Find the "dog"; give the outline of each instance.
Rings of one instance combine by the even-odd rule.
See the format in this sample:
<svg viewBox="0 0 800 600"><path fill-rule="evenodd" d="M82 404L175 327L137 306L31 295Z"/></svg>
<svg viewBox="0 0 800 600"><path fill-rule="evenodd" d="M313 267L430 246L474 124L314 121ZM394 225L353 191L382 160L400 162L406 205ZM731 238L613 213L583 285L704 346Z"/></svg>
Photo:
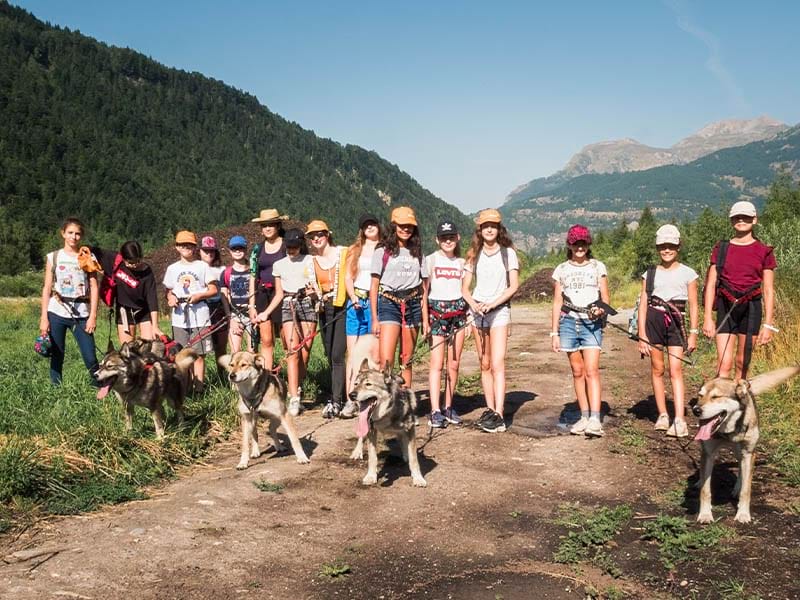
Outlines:
<svg viewBox="0 0 800 600"><path fill-rule="evenodd" d="M416 398L413 391L404 387L402 377L392 375L389 365L384 372L371 368L368 359L363 359L349 397L359 405L357 432L360 441L366 437L368 452L368 471L362 481L363 485L373 485L377 483L377 433L397 433L405 462L409 464L413 485L424 488L427 484L421 473L417 455L415 425Z"/></svg>
<svg viewBox="0 0 800 600"><path fill-rule="evenodd" d="M310 462L301 445L293 417L287 410L287 390L284 382L265 366L263 357L247 351L241 351L233 354L221 356L218 363L228 371L230 382L236 386L239 394L238 410L242 425L242 444L240 460L236 468L242 470L248 467L250 458L258 458L261 453L258 443L258 416L269 419L269 432L277 453L285 450L277 435L277 428L282 425L287 434L298 463L303 464Z"/></svg>
<svg viewBox="0 0 800 600"><path fill-rule="evenodd" d="M700 421L700 428L694 439L701 441L701 457L700 474L697 486L700 490L700 509L696 520L701 523L713 522L711 502L711 477L716 454L722 446L731 446L739 462L739 474L732 494L738 497L738 506L735 520L740 523L751 523L750 506L752 477L755 463L755 448L759 438L759 428L755 400L756 396L781 384L800 372L800 365L776 370L758 376L749 381L745 379L733 380L725 378L716 378L704 384L698 394L697 402L693 404L692 412Z"/></svg>
<svg viewBox="0 0 800 600"><path fill-rule="evenodd" d="M149 352L143 354L138 351L139 346L134 342L125 342L120 348L106 353L101 361L96 375L100 388L97 393L97 399L104 399L111 390L122 403L125 409L125 426L127 431L132 429L134 405L144 406L150 410L154 423L157 438L161 439L164 435L164 416L162 399L167 398L176 414L180 424L183 420L183 405L191 379L191 368L198 356L192 349L184 349L179 352L172 363Z"/></svg>
<svg viewBox="0 0 800 600"><path fill-rule="evenodd" d="M364 335L358 337L355 343L349 351L348 364L353 366L352 371L349 377L349 387L351 390L358 373L356 366L361 365L364 360L367 360L370 368L378 369L378 365L371 358L376 355L377 339L371 335ZM348 398L338 417L347 419L357 416L359 411L357 403L348 396ZM359 448L361 445L361 438L359 438ZM359 450L359 460L362 454Z"/></svg>

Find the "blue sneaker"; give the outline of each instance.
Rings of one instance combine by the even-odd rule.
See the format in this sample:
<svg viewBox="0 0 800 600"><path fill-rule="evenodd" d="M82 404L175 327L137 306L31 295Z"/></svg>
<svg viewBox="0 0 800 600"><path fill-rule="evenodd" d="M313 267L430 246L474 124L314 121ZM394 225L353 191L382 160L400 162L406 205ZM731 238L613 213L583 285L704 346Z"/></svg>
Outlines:
<svg viewBox="0 0 800 600"><path fill-rule="evenodd" d="M446 408L443 413L444 419L446 419L449 423L457 425L462 425L462 419L452 407L450 408Z"/></svg>
<svg viewBox="0 0 800 600"><path fill-rule="evenodd" d="M429 417L429 424L431 428L445 428L447 425L447 421L443 415L440 411L436 411L431 413Z"/></svg>

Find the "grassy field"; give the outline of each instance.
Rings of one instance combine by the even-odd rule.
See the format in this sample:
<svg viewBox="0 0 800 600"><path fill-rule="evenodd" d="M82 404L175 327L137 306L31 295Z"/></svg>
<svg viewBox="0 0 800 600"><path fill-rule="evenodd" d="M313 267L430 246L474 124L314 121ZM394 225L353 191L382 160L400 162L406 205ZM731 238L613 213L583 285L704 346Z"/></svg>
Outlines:
<svg viewBox="0 0 800 600"><path fill-rule="evenodd" d="M225 438L238 426L233 391L217 382L213 357L208 360L209 389L200 397L186 400L186 422L179 432L168 408L167 436L163 441L156 441L150 412L136 408L133 433L129 434L123 428L123 410L112 394L102 401L97 399L73 339L69 334L63 384L57 388L49 384L48 371L49 361L33 353L33 342L38 325L38 303L30 300L0 300L0 350L4 359L0 362L0 532L47 514L71 514L93 509L100 505L142 497L143 486L174 474L178 467L199 460L220 438ZM329 371L320 344L316 339L304 392L308 400L315 397L323 381L329 381ZM105 348L108 334L107 322L103 319L96 335L98 348Z"/></svg>

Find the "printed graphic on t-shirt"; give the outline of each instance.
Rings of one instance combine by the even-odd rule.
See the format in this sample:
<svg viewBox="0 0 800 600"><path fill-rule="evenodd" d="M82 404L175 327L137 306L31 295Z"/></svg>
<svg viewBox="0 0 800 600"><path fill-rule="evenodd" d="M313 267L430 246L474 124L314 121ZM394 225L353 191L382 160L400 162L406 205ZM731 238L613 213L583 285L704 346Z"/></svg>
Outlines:
<svg viewBox="0 0 800 600"><path fill-rule="evenodd" d="M139 281L130 275L126 273L119 269L116 273L116 277L130 287L134 289L138 287Z"/></svg>
<svg viewBox="0 0 800 600"><path fill-rule="evenodd" d="M229 286L231 298L236 302L243 300L241 299L247 300L249 293L249 274L247 273L238 274L235 272L231 272Z"/></svg>
<svg viewBox="0 0 800 600"><path fill-rule="evenodd" d="M205 289L204 283L199 282L194 272L188 271L182 271L177 275L178 285L177 290L173 290L179 298L187 298L195 292L199 292Z"/></svg>
<svg viewBox="0 0 800 600"><path fill-rule="evenodd" d="M434 266L434 277L444 279L455 279L460 280L462 275L462 270L457 267L450 267Z"/></svg>
<svg viewBox="0 0 800 600"><path fill-rule="evenodd" d="M85 277L76 262L74 265L61 263L57 266L57 272L56 276L58 291L61 296L65 298L73 298L82 297L86 295Z"/></svg>

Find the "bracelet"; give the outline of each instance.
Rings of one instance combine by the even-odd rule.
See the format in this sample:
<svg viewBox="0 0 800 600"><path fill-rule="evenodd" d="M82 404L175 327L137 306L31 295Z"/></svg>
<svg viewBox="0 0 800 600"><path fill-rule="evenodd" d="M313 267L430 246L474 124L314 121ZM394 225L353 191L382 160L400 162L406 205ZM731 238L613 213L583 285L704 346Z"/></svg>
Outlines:
<svg viewBox="0 0 800 600"><path fill-rule="evenodd" d="M773 332L778 333L780 330L776 327L770 324L762 324L762 326L761 327L769 330Z"/></svg>
<svg viewBox="0 0 800 600"><path fill-rule="evenodd" d="M699 334L699 329L695 328L691 328L693 329L689 329L689 333L692 334Z"/></svg>
<svg viewBox="0 0 800 600"><path fill-rule="evenodd" d="M550 333L549 331L549 337L551 337L551 338L559 336L559 332L555 332L551 331Z"/></svg>

